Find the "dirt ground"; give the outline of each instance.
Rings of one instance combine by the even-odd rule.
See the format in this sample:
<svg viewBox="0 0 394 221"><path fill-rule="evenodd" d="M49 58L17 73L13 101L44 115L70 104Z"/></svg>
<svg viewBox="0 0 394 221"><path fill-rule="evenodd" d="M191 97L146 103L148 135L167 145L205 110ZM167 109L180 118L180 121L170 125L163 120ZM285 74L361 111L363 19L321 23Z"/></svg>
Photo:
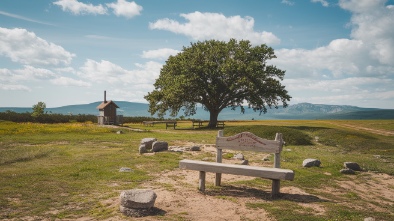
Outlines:
<svg viewBox="0 0 394 221"><path fill-rule="evenodd" d="M250 177L222 174L222 181L223 186L220 189L213 186L215 178L213 173L206 173L206 183L207 187L205 192L203 193L198 190L198 171L177 169L172 171L166 171L157 175L157 179L151 181L145 184L143 188L149 188L155 190L157 197L155 204L155 215L144 217L131 219L134 220L144 221L163 220L188 220L192 221L203 220L208 220L212 221L221 220L241 221L246 220L276 220L268 212L260 208L248 208L246 203L262 203L273 204L276 202L270 198L271 186L267 185L257 189L252 187L244 186L236 186L226 185L226 183L255 178ZM295 202L300 206L306 209L312 210L315 215L324 215L326 212L326 208L323 202L332 202L353 208L364 210L369 210L394 214L394 177L386 174L380 174L367 172L363 172L363 176L349 176L349 180L343 181L337 181L337 188L327 188L320 190L321 195L312 195L299 188L293 187L282 187L280 199ZM357 208L357 203L355 203L359 198L368 203L366 209L363 203L361 208ZM118 206L118 199L114 199L113 206ZM212 148L208 147L202 150L212 152ZM354 199L350 198L354 195Z"/></svg>

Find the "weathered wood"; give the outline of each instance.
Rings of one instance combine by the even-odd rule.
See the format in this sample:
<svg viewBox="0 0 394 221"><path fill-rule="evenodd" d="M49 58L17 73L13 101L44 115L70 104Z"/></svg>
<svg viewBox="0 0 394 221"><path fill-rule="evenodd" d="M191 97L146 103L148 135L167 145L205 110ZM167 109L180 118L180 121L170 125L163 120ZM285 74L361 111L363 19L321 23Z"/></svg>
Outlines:
<svg viewBox="0 0 394 221"><path fill-rule="evenodd" d="M263 139L249 132L245 132L229 137L216 137L216 148L223 149L237 150L246 151L266 152L269 153L279 153L281 149L280 147L281 145L280 141Z"/></svg>
<svg viewBox="0 0 394 221"><path fill-rule="evenodd" d="M199 171L199 190L203 192L205 191L205 184L206 172L204 171Z"/></svg>
<svg viewBox="0 0 394 221"><path fill-rule="evenodd" d="M225 163L209 162L194 160L190 160L184 159L179 162L179 167L183 169L187 169L192 170L209 172L218 173L222 173L247 176L258 177L275 180L294 180L294 171L287 169L275 168L261 167L244 165L226 164Z"/></svg>
<svg viewBox="0 0 394 221"><path fill-rule="evenodd" d="M277 196L278 194L279 196L280 190L280 180L272 180L272 190L271 195L273 198Z"/></svg>
<svg viewBox="0 0 394 221"><path fill-rule="evenodd" d="M215 149L217 149L216 158L216 162L221 163L222 163L222 149L218 148ZM222 174L220 173L216 173L215 176L215 186L220 186L221 184L221 180ZM223 130L219 130L218 133L217 137L223 137Z"/></svg>
<svg viewBox="0 0 394 221"><path fill-rule="evenodd" d="M195 170L200 171L200 175L199 187L200 191L205 191L205 172L211 172L216 173L215 182L215 186L221 186L221 181L222 173L258 177L264 178L272 180L272 198L276 197L280 192L280 180L294 180L294 171L280 168L280 152L282 151L283 143L282 134L278 133L276 135L275 140L269 140L263 139L249 132L245 132L229 137L223 137L223 130L219 130L216 140L216 150L217 148L216 162L208 162L192 160L180 160L179 167L183 169ZM239 150L263 152L274 153L274 163L273 168L251 166L245 165L226 164L222 163L222 149Z"/></svg>

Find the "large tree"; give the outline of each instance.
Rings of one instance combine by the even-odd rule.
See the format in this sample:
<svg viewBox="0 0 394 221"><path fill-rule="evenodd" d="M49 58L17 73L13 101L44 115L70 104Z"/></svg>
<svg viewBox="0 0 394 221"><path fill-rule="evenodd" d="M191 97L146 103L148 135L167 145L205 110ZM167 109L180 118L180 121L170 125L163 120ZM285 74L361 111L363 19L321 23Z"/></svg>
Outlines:
<svg viewBox="0 0 394 221"><path fill-rule="evenodd" d="M230 107L234 110L239 106L243 114L245 103L250 108L261 113L266 113L268 108L277 107L282 103L285 108L291 98L283 85L281 85L285 72L272 65L267 65L267 61L276 57L272 48L264 44L257 46L252 46L250 42L246 40L239 41L232 39L228 42L212 40L194 43L189 47L183 47L182 51L174 56L170 56L161 70L160 75L154 84L155 89L144 97L149 103L149 111L152 115L156 113L161 117L168 111L174 118L182 108L185 116L195 115L197 106L201 104L205 110L210 112L210 121L208 127L216 127L219 113L226 107Z"/></svg>
<svg viewBox="0 0 394 221"><path fill-rule="evenodd" d="M32 110L33 108L33 113L30 115L35 118L42 116L44 113L45 107L46 109L46 104L43 102L38 102L37 104L33 105Z"/></svg>

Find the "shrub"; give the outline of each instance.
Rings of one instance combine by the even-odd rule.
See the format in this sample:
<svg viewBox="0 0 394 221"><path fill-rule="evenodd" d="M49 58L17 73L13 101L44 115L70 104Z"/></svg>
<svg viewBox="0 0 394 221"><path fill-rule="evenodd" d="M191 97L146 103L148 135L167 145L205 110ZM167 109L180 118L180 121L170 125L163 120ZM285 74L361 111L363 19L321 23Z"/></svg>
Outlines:
<svg viewBox="0 0 394 221"><path fill-rule="evenodd" d="M245 131L250 132L260 137L271 140L275 139L276 133L282 133L283 139L287 145L312 145L311 137L306 134L302 131L289 127L278 126L256 125L251 125L249 126L242 126L227 128L224 131L225 136L229 136L237 134Z"/></svg>

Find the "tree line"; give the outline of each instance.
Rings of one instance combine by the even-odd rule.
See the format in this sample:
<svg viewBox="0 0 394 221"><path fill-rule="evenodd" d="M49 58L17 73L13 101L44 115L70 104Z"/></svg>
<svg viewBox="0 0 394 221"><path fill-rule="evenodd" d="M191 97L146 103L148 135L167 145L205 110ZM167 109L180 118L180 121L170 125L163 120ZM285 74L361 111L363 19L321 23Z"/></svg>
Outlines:
<svg viewBox="0 0 394 221"><path fill-rule="evenodd" d="M77 114L77 115L50 113L45 113L38 115L33 112L18 113L13 111L8 110L4 112L0 112L0 120L16 122L17 123L33 122L38 123L63 123L78 122L83 123L88 122L97 123L97 116L90 114ZM132 117L127 117L123 116L123 123L141 123L144 121L152 121L167 120L171 119L166 119L150 117L142 117L138 116Z"/></svg>

